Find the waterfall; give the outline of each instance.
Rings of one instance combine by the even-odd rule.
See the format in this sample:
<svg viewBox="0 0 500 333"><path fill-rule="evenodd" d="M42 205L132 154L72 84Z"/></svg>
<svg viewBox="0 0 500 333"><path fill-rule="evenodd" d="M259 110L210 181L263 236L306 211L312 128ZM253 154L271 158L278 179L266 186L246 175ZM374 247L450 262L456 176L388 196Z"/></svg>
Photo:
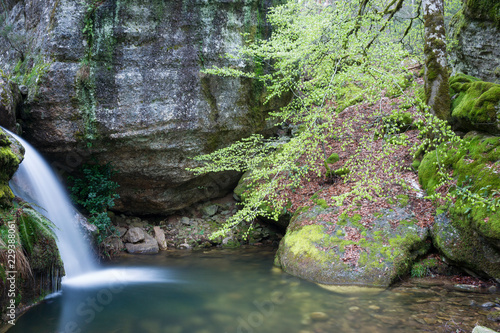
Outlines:
<svg viewBox="0 0 500 333"><path fill-rule="evenodd" d="M64 267L67 278L78 276L96 269L94 259L89 245L85 240L78 224L79 214L72 204L66 191L48 164L43 158L33 147L20 137L4 129L24 146L25 150L24 159L9 185L15 194L28 202L37 204L34 207L56 225L57 244Z"/></svg>

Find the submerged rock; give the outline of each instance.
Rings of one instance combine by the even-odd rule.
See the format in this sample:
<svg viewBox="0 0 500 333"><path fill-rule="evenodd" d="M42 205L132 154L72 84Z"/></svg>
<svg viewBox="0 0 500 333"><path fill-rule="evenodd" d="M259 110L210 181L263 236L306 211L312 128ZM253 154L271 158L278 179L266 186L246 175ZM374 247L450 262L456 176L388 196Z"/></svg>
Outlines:
<svg viewBox="0 0 500 333"><path fill-rule="evenodd" d="M296 213L292 219L285 235L281 242L276 256L275 263L288 273L315 282L326 284L361 285L383 287L387 287L397 278L407 273L411 263L417 256L422 255L429 249L430 244L427 240L428 230L417 226L413 220L414 216L409 207L396 207L390 210L384 209L372 223L370 228L364 227L360 222L363 217L357 216L340 218L335 224L324 219L329 214L335 212L336 208L324 208L317 206L311 209Z"/></svg>

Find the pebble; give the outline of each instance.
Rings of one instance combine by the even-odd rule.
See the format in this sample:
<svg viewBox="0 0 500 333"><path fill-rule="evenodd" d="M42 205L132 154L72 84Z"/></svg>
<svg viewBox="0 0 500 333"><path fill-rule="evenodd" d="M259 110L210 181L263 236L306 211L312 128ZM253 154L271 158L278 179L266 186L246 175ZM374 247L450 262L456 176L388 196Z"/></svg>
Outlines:
<svg viewBox="0 0 500 333"><path fill-rule="evenodd" d="M323 312L313 312L309 314L309 316L312 320L317 321L325 321L329 318L327 314Z"/></svg>
<svg viewBox="0 0 500 333"><path fill-rule="evenodd" d="M453 289L460 291L469 292L476 292L479 288L479 287L474 285L460 284L455 284L453 287Z"/></svg>
<svg viewBox="0 0 500 333"><path fill-rule="evenodd" d="M481 307L485 308L489 308L497 306L496 305L496 304L492 302L487 302L482 304L481 303Z"/></svg>
<svg viewBox="0 0 500 333"><path fill-rule="evenodd" d="M349 307L349 311L355 312L356 311L360 310L360 308L356 306L351 306L353 307Z"/></svg>
<svg viewBox="0 0 500 333"><path fill-rule="evenodd" d="M381 308L378 306L374 305L370 305L368 308L372 310L378 310Z"/></svg>
<svg viewBox="0 0 500 333"><path fill-rule="evenodd" d="M425 317L424 319L423 317L424 322L429 325L432 325L438 323L438 320L434 318L429 317Z"/></svg>

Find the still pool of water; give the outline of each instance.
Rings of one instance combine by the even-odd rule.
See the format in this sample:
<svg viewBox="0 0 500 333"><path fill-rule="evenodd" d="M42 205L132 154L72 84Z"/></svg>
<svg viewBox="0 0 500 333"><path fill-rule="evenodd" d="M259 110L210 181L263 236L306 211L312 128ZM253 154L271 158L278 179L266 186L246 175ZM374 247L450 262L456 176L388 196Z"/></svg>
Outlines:
<svg viewBox="0 0 500 333"><path fill-rule="evenodd" d="M23 315L8 333L80 332L105 333L200 333L243 332L247 333L338 332L464 332L471 332L476 323L498 330L499 324L488 320L487 316L493 309L480 306L487 302L494 302L500 295L457 292L437 285L425 288L399 287L386 290L348 288L331 291L283 273L273 267L274 248L248 248L240 250L215 249L202 252L168 251L149 256L122 256L98 276L88 277L65 283L62 292L49 298Z"/></svg>

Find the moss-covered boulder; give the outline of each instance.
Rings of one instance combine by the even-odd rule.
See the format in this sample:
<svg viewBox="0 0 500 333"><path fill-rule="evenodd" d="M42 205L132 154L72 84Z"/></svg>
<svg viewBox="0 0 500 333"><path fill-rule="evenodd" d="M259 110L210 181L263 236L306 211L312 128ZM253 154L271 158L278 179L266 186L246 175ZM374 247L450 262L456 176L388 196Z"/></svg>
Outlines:
<svg viewBox="0 0 500 333"><path fill-rule="evenodd" d="M21 145L11 138L0 128L0 208L9 206L14 196L8 184L9 181L14 174L22 160L24 152Z"/></svg>
<svg viewBox="0 0 500 333"><path fill-rule="evenodd" d="M453 98L452 105L452 117L455 127L464 130L478 130L498 135L500 134L500 84L493 83L482 81L474 77L462 74L458 74L450 79L450 94Z"/></svg>
<svg viewBox="0 0 500 333"><path fill-rule="evenodd" d="M356 214L350 217L341 215L338 219L332 220L328 216L335 216L338 208L316 206L310 209L305 208L295 213L281 242L274 263L290 274L318 283L327 284L360 285L378 287L387 287L399 277L408 273L415 258L426 253L430 247L430 243L427 239L428 229L419 227L415 223L414 216L409 207L400 207L396 206L392 209L383 209L374 216L363 216ZM375 219L369 223L369 228L364 221Z"/></svg>
<svg viewBox="0 0 500 333"><path fill-rule="evenodd" d="M466 135L462 144L443 143L436 150L426 154L419 167L419 181L429 194L433 194L440 184L442 171L451 174L454 179L455 185L448 190L455 197L453 203L438 209L438 213L447 213L448 219L439 219L433 229L433 238L435 246L450 260L480 275L487 276L500 279L500 137L488 136L475 132L471 132ZM440 171L440 165L445 168Z"/></svg>

